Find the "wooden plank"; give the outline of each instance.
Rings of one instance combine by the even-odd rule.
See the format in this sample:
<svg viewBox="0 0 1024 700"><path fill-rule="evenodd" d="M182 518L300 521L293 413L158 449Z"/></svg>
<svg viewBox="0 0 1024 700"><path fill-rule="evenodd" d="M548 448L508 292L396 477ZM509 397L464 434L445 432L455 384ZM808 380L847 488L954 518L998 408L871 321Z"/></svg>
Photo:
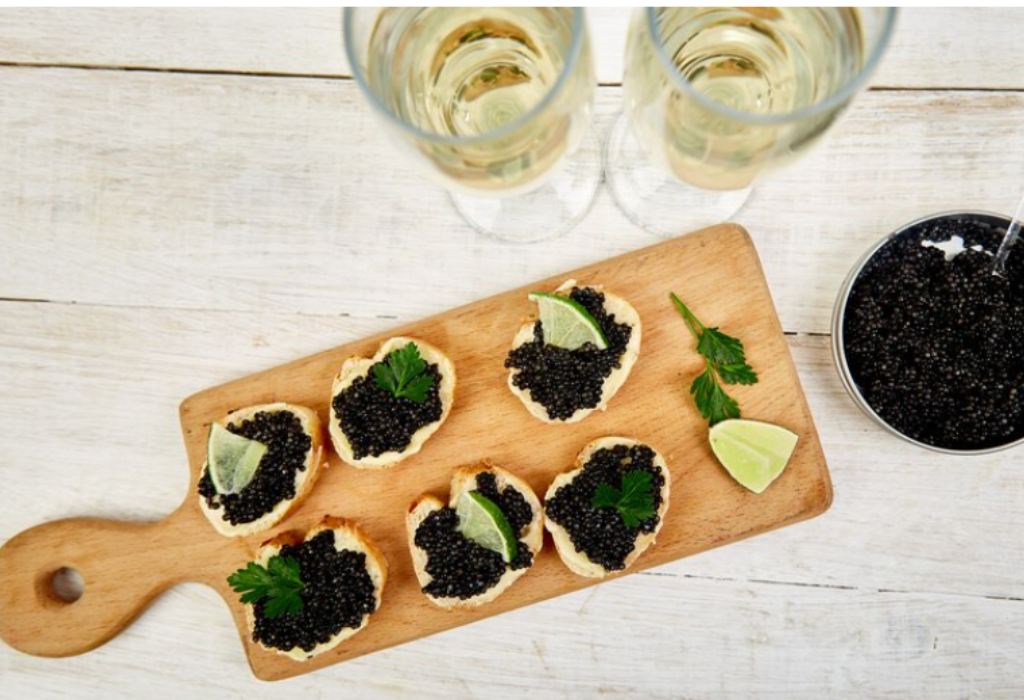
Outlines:
<svg viewBox="0 0 1024 700"><path fill-rule="evenodd" d="M0 68L0 97L0 116L0 297L133 305L422 317L572 266L586 264L650 244L656 239L630 225L603 191L586 220L566 236L538 245L516 246L478 235L459 219L443 191L425 181L393 148L350 83L245 77ZM876 92L867 93L824 146L761 186L738 218L756 240L786 330L826 333L833 297L855 258L882 234L916 217L937 211L967 207L1006 211L1014 200L1024 145L1019 126L1024 94ZM620 105L619 88L602 89L598 103L599 129L606 129Z"/></svg>
<svg viewBox="0 0 1024 700"><path fill-rule="evenodd" d="M1024 59L1016 55L1004 61L1000 59L1001 50L995 44L1019 35L1024 21L1024 8L944 7L903 7L900 12L892 44L872 82L873 86L896 88L957 88L1024 89Z"/></svg>
<svg viewBox="0 0 1024 700"><path fill-rule="evenodd" d="M1024 692L1024 680L1019 672L1019 654L1024 645L1024 603L980 598L805 587L640 574L288 681L269 690L295 697L348 696L377 699L470 697L485 700L524 696L554 700L607 695L626 698L747 700L751 698L840 700L853 697L892 700L907 698L1017 700ZM185 585L162 597L140 623L106 646L86 656L55 660L22 655L0 645L0 671L8 696L60 700L72 689L77 697L144 696L153 700L247 698L268 693L268 687L250 676L223 603L215 593L200 585ZM667 568L684 572L685 561Z"/></svg>
<svg viewBox="0 0 1024 700"><path fill-rule="evenodd" d="M224 578L247 560L269 533L228 541L209 527L193 495L168 519L149 526L94 520L60 521L29 530L0 548L0 635L10 644L29 653L66 656L90 650L115 634L170 583L193 579L215 587L230 603L255 673L264 680L291 677L598 583L569 573L550 548L539 555L528 576L488 606L467 610L445 611L424 600L412 570L403 520L408 505L422 493L443 494L454 466L486 459L515 472L539 492L572 463L582 446L603 435L626 435L653 445L666 459L676 489L657 542L629 571L655 566L819 515L831 504L831 488L822 452L755 252L744 230L726 224L530 285L388 333L420 338L445 350L460 373L455 406L441 432L421 452L389 472L349 469L328 449L328 464L311 495L278 530L311 527L328 514L352 519L366 529L388 559L390 572L385 601L367 629L335 649L300 665L250 642L243 610ZM630 302L640 314L644 329L640 361L607 412L573 425L545 426L532 417L508 391L502 361L530 306L525 297L533 289L553 289L570 277L584 284L603 284ZM769 490L757 496L740 487L721 469L708 447L706 426L677 380L680 372L695 373L701 363L664 290L682 279L688 301L727 328L741 328L751 361L763 367L758 385L739 391L745 410L791 428L801 440L785 472ZM327 416L330 382L346 357L371 356L387 335L365 339L193 395L180 405L192 476L189 491L193 493L204 463L209 423L240 407L279 401L307 406ZM71 605L54 605L38 594L38 571L56 571L61 565L78 568L96 596ZM717 294L727 281L738 288L726 299ZM535 442L520 439L528 433L539 436Z"/></svg>
<svg viewBox="0 0 1024 700"><path fill-rule="evenodd" d="M340 42L340 11L335 8L272 9L120 8L66 10L36 8L0 10L0 62L48 65L72 65L339 77L351 75ZM1024 10L1017 8L904 8L890 51L872 84L891 87L1024 89L1024 60L1016 52L1004 50L1024 34ZM620 84L630 10L622 8L589 8L588 13L598 78L604 84Z"/></svg>
<svg viewBox="0 0 1024 700"><path fill-rule="evenodd" d="M0 302L0 383L6 399L0 403L0 468L4 475L5 508L0 521L0 542L40 522L73 516L157 520L178 506L188 487L176 410L180 398L207 386L246 375L393 327L395 320L349 316L313 316L268 312L230 312L103 307L82 305ZM1022 597L1018 563L1024 559L1024 487L1015 451L966 460L918 450L882 432L859 412L846 396L830 364L827 338L801 336L788 339L830 459L837 501L826 516L796 527L687 559L678 566L657 570L706 577L981 596ZM61 439L47 444L46 459L39 459L39 436L53 430L54 414L59 414Z"/></svg>
<svg viewBox="0 0 1024 700"><path fill-rule="evenodd" d="M306 8L302 9L242 8L84 8L62 12L52 8L12 9L0 9L0 61L21 64L62 65L125 68L330 76L350 76L342 47L340 8Z"/></svg>

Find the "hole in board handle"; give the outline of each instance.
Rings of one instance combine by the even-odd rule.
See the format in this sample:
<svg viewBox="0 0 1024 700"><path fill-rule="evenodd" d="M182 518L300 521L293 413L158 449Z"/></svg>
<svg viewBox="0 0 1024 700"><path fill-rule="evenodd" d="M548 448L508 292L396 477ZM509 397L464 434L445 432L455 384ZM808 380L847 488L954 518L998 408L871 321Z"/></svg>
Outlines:
<svg viewBox="0 0 1024 700"><path fill-rule="evenodd" d="M50 579L50 591L56 600L69 604L78 601L84 593L85 583L83 577L76 569L68 567L61 567L53 573Z"/></svg>

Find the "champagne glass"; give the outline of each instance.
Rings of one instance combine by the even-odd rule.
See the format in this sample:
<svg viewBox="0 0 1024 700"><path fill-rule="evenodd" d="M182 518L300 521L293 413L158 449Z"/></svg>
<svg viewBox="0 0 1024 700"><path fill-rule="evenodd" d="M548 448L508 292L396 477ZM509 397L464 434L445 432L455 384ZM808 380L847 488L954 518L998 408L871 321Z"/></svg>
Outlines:
<svg viewBox="0 0 1024 700"><path fill-rule="evenodd" d="M534 241L564 233L581 220L593 202L602 176L600 145L589 129L589 119L596 83L583 11L576 8L346 8L343 14L343 39L355 81L385 125L392 141L428 174L447 189L459 213L478 230L510 241Z"/></svg>
<svg viewBox="0 0 1024 700"><path fill-rule="evenodd" d="M627 44L624 81L625 109L613 129L605 150L606 177L615 202L631 221L651 232L665 237L729 219L744 205L757 178L793 160L818 141L866 84L891 38L896 12L890 8L684 8L642 8L634 13Z"/></svg>

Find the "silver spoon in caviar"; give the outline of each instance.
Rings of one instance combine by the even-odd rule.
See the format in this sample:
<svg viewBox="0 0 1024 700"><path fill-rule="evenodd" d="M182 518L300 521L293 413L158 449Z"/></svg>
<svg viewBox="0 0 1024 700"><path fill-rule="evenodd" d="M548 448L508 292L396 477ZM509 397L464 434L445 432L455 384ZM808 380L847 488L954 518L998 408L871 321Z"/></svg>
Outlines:
<svg viewBox="0 0 1024 700"><path fill-rule="evenodd" d="M1022 226L1022 215L1024 215L1024 195L1023 195L1017 206L1016 211L1006 232L995 255L993 263L993 274L1002 277L1006 276L1005 264L1010 251L1020 233Z"/></svg>

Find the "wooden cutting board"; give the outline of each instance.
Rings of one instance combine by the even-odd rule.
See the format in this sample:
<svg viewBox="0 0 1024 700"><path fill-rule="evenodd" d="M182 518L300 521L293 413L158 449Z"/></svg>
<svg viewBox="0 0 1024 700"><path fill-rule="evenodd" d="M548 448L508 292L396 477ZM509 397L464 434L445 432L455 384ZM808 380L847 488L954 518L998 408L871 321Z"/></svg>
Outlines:
<svg viewBox="0 0 1024 700"><path fill-rule="evenodd" d="M671 505L657 542L630 571L652 567L818 515L830 507L832 490L823 452L753 244L744 229L727 223L504 293L374 337L355 342L193 395L181 403L180 414L191 472L189 490L181 507L160 523L145 524L87 519L62 520L35 527L13 538L0 549L0 637L20 651L43 656L66 656L85 652L109 640L134 619L155 596L178 582L195 581L213 586L226 600L256 677L269 680L293 676L593 585L597 581L574 576L559 560L548 537L534 567L497 601L473 610L446 611L433 606L420 592L407 550L404 517L407 504L424 491L445 498L452 468L485 458L524 477L541 496L556 474L570 466L580 448L596 437L621 434L648 443L664 454L672 473ZM328 452L329 464L307 501L273 532L240 540L219 536L199 511L196 489L210 423L238 407L280 401L310 406L327 421L332 379L346 356L373 354L382 340L397 334L419 337L445 350L458 368L456 400L448 421L419 454L389 470L357 470ZM359 521L385 553L391 568L381 607L365 630L324 655L301 664L252 644L241 605L225 578L252 557L262 541L282 530L310 528L327 513ZM503 362L515 332L535 307L526 298L528 291L553 289L570 277L582 284L603 284L635 305L643 321L643 341L639 361L608 409L572 426L546 425L532 418L507 388ZM693 340L667 297L674 289L704 322L741 337L761 381L752 387L730 387L746 417L778 423L795 431L801 439L787 470L763 495L754 495L735 483L717 462L708 445L706 423L699 417L688 393L689 384L702 367ZM84 595L71 604L54 596L51 583L55 570L72 567L85 579Z"/></svg>

